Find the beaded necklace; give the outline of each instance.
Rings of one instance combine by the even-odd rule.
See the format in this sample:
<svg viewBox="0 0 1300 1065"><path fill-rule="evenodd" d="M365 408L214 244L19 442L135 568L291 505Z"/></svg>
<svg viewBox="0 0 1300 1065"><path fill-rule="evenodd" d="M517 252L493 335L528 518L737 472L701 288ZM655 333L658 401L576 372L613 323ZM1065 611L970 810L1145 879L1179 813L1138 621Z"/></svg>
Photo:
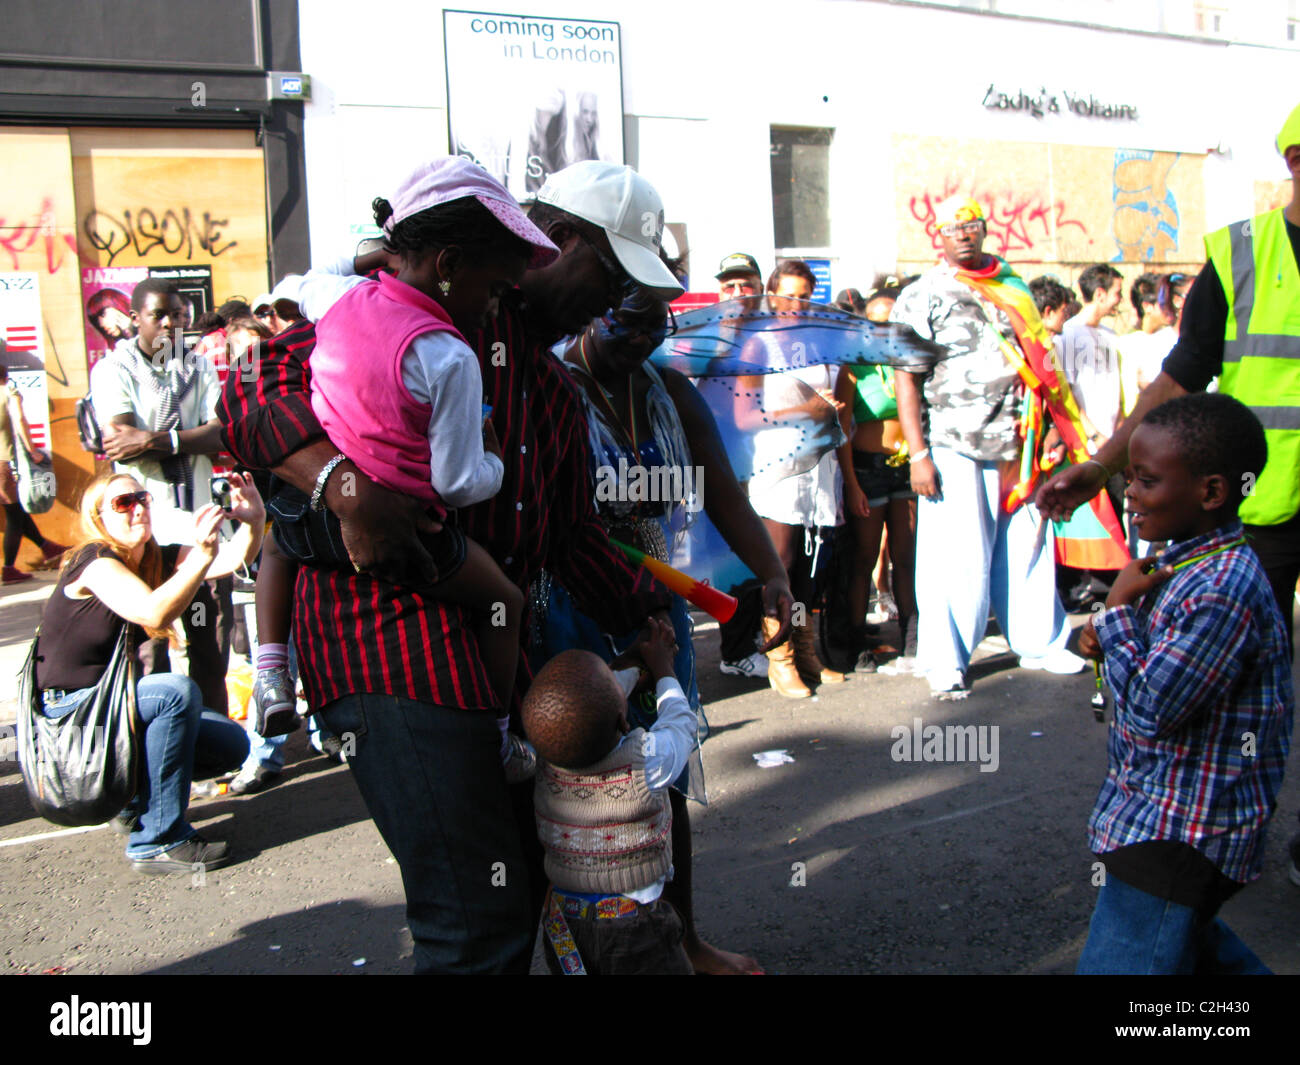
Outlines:
<svg viewBox="0 0 1300 1065"><path fill-rule="evenodd" d="M629 440L636 456L638 465L644 465L637 436L633 386L630 377L627 382L628 388L628 421L625 423L613 406L610 396L603 387L590 368L585 348L586 333L579 338L579 357L586 372L596 386L600 398L618 426Z"/></svg>

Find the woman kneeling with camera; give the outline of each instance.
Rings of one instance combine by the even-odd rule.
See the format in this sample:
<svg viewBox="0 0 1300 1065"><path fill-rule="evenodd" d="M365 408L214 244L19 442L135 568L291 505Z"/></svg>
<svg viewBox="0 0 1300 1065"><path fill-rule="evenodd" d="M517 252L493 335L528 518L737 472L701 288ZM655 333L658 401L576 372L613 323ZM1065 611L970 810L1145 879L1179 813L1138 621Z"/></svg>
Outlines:
<svg viewBox="0 0 1300 1065"><path fill-rule="evenodd" d="M58 718L72 711L104 675L124 624L132 626L132 648L148 635L164 638L204 580L224 576L256 557L266 522L262 501L250 478L232 473L229 510L208 504L194 515L194 546L159 545L152 535L150 496L129 474L105 474L91 483L80 502L84 542L68 554L57 587L48 601L41 624L36 673L46 718ZM218 773L238 768L248 753L248 739L240 724L203 708L199 688L190 678L172 673L154 673L137 681L137 742L141 748L139 786L136 797L114 821L114 827L131 834L125 853L136 871L149 874L210 870L229 860L227 843L204 841L185 819L194 767ZM243 522L232 541L220 544L220 525L227 516Z"/></svg>

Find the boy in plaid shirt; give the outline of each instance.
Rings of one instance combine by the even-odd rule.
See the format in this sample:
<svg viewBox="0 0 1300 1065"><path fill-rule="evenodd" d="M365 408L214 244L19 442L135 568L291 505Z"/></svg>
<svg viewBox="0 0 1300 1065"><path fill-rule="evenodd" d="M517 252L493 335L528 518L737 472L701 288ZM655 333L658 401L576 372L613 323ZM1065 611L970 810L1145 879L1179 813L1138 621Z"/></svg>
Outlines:
<svg viewBox="0 0 1300 1065"><path fill-rule="evenodd" d="M1083 654L1104 658L1105 677L1115 694L1116 706L1108 742L1109 768L1089 824L1090 847L1104 863L1105 875L1078 968L1079 973L1268 973L1266 966L1215 916L1222 903L1261 872L1265 826L1273 812L1289 747L1294 701L1287 634L1259 560L1245 541L1236 510L1264 466L1268 452L1261 424L1245 406L1224 394L1197 394L1173 400L1150 412L1131 438L1126 499L1142 540L1171 542L1158 560L1135 560L1120 573L1101 613L1087 624L1079 642Z"/></svg>

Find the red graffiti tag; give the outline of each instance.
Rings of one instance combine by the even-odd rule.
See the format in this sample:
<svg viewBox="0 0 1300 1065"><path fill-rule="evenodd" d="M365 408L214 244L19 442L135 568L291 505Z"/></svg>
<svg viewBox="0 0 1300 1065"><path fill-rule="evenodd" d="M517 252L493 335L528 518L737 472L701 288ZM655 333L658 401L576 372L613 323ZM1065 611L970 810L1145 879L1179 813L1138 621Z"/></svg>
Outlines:
<svg viewBox="0 0 1300 1065"><path fill-rule="evenodd" d="M1010 254L1036 251L1071 226L1086 235L1087 229L1083 222L1067 216L1067 208L1063 200L1050 202L1037 192L1018 193L1010 190L989 190L975 189L970 195L985 207L988 233L986 250L1004 258ZM909 208L914 218L924 224L926 233L935 249L942 249L942 243L936 223L936 206L959 191L958 183L946 182L941 193L926 192L922 197L910 197Z"/></svg>
<svg viewBox="0 0 1300 1065"><path fill-rule="evenodd" d="M8 253L12 270L19 269L19 255L43 241L45 251L47 272L53 274L61 268L69 248L75 257L77 250L75 237L69 233L60 234L57 229L54 202L50 196L42 200L40 211L34 220L10 225L6 219L0 217L0 246Z"/></svg>

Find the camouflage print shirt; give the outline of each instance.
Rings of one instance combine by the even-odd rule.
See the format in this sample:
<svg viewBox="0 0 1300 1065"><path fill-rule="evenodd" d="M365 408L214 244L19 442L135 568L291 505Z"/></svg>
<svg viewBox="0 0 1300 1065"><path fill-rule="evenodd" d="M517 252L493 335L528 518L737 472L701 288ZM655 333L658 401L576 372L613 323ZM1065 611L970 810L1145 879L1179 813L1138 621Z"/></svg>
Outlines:
<svg viewBox="0 0 1300 1065"><path fill-rule="evenodd" d="M1019 375L1000 348L999 333L1013 344L1017 343L1009 317L957 278L955 269L945 261L928 271L901 293L891 313L891 319L910 326L921 336L947 346L948 356L938 361L922 383L928 444L949 448L965 456L982 461L1012 461L1021 454L1017 428L1024 389Z"/></svg>

